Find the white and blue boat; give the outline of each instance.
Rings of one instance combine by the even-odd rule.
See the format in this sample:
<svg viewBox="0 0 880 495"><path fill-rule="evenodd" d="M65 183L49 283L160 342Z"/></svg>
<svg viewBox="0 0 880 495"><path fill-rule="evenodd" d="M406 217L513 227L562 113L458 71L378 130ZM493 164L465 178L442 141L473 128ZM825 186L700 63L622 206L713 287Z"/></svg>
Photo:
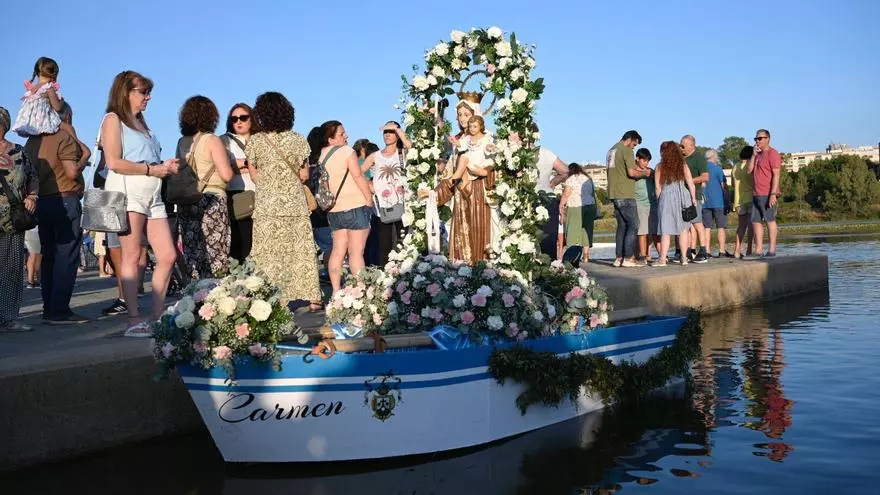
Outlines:
<svg viewBox="0 0 880 495"><path fill-rule="evenodd" d="M217 366L209 371L182 364L177 368L218 448L227 462L250 463L321 462L384 458L441 452L481 445L552 425L605 407L604 401L583 389L577 400L564 402L557 407L531 406L523 415L516 405L516 398L524 389L522 385L509 380L502 386L488 371L488 359L494 349L520 345L565 357L571 353L588 353L605 356L615 362L628 361L642 363L673 342L686 317L648 317L643 321L590 331L501 345L442 350L435 348L408 349L382 353L337 353L329 359L316 359L303 348L285 346L280 372L246 358L236 363L236 383L230 387L225 371Z"/></svg>

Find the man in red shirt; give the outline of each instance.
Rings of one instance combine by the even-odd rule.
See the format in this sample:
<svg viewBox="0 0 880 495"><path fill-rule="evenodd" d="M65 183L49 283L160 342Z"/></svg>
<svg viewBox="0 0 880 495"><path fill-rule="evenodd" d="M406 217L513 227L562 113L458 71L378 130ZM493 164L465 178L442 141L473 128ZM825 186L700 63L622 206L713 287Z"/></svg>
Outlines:
<svg viewBox="0 0 880 495"><path fill-rule="evenodd" d="M769 234L769 251L761 257L775 257L778 230L776 220L776 207L778 200L781 163L781 157L777 150L770 146L770 133L765 129L759 129L756 134L754 152L748 170L753 179L753 206L751 217L758 254L763 252L763 230L762 221L766 221Z"/></svg>

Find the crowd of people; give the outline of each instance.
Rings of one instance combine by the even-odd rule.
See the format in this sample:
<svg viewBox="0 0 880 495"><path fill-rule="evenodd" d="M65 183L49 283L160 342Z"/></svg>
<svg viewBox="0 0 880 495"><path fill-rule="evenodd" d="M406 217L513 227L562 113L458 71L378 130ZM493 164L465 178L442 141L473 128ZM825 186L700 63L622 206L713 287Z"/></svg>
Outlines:
<svg viewBox="0 0 880 495"><path fill-rule="evenodd" d="M0 196L0 256L7 268L0 278L0 330L25 331L31 328L17 321L26 269L28 286L41 288L44 321L56 326L90 321L69 308L83 244L83 194L90 188L123 194L127 228L121 232L93 232L92 244L102 272L116 276L118 296L102 314L128 316L127 337L150 337L150 322L163 313L174 267L183 264L186 279L224 276L232 259L242 262L250 258L281 288L284 300L318 312L323 308L322 271L335 292L342 286L344 265L354 274L367 265L385 266L390 252L404 236L405 166L410 141L398 122L388 121L381 128L383 148L363 138L351 145L344 124L333 119L311 129L306 138L294 130L295 108L285 96L274 91L259 95L253 104L235 103L226 114L224 134L216 135L221 119L217 106L206 96L193 96L182 104L178 121L181 135L172 158L162 158L162 148L144 115L152 96L153 81L134 71L121 71L112 83L97 142L97 157L76 137L71 108L59 94L57 62L44 57L37 61L16 120L0 107L0 171L10 187ZM775 252L775 204L778 193L779 154L769 146L769 131L759 130L754 148L743 149L743 161L735 169L732 201L715 153L697 153L693 136L661 144L659 165L650 167L652 157L635 131L628 131L608 153L608 193L617 221L615 266L644 266L651 245L660 253L654 266L666 266L670 239L677 236L681 263L706 261L709 250L708 228L716 226L721 255L727 255L724 232L728 207L739 213L734 257L751 244L742 237L753 231L759 253L762 241L761 220L769 224L771 257ZM444 178L430 194L440 204L452 202L452 219L445 226L450 257L473 261L487 258L497 242L499 215L491 196L493 144L477 102L463 99L456 108L460 132L450 137ZM596 186L578 163L566 164L543 146L538 152L538 188L552 218L545 224L542 252L562 258L565 245L579 251L577 261L588 262L595 220L600 212ZM150 249L152 253L151 315L142 316L138 303ZM10 221L16 208L35 217L38 227L23 232ZM91 162L96 168L92 185L85 185L83 171ZM27 139L24 147L5 140L10 130Z"/></svg>

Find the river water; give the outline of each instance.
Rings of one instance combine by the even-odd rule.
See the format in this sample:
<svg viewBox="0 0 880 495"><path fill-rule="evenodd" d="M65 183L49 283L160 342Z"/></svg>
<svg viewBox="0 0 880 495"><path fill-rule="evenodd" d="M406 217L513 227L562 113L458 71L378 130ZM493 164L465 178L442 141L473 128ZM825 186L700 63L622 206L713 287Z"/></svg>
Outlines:
<svg viewBox="0 0 880 495"><path fill-rule="evenodd" d="M31 493L268 494L527 494L650 493L880 493L880 382L876 301L880 298L880 236L788 238L779 253L826 253L829 257L830 289L704 317L703 359L695 366L694 392L654 398L640 405L594 414L481 449L426 459L348 463L343 465L251 467L225 466L206 432L126 447L71 461L21 471L0 477L0 491L5 494Z"/></svg>

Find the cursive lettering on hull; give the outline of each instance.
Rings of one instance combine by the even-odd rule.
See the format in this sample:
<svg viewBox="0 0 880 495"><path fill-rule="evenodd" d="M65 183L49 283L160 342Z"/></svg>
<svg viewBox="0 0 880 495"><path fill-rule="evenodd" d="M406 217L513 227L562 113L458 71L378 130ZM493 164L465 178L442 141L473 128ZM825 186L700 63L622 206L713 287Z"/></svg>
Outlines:
<svg viewBox="0 0 880 495"><path fill-rule="evenodd" d="M291 405L284 407L276 403L271 411L260 407L251 407L256 395L250 393L238 393L230 396L219 408L218 413L221 420L228 423L239 423L245 421L266 421L273 420L280 421L298 419L326 417L340 414L345 408L341 401L320 402L315 404Z"/></svg>

